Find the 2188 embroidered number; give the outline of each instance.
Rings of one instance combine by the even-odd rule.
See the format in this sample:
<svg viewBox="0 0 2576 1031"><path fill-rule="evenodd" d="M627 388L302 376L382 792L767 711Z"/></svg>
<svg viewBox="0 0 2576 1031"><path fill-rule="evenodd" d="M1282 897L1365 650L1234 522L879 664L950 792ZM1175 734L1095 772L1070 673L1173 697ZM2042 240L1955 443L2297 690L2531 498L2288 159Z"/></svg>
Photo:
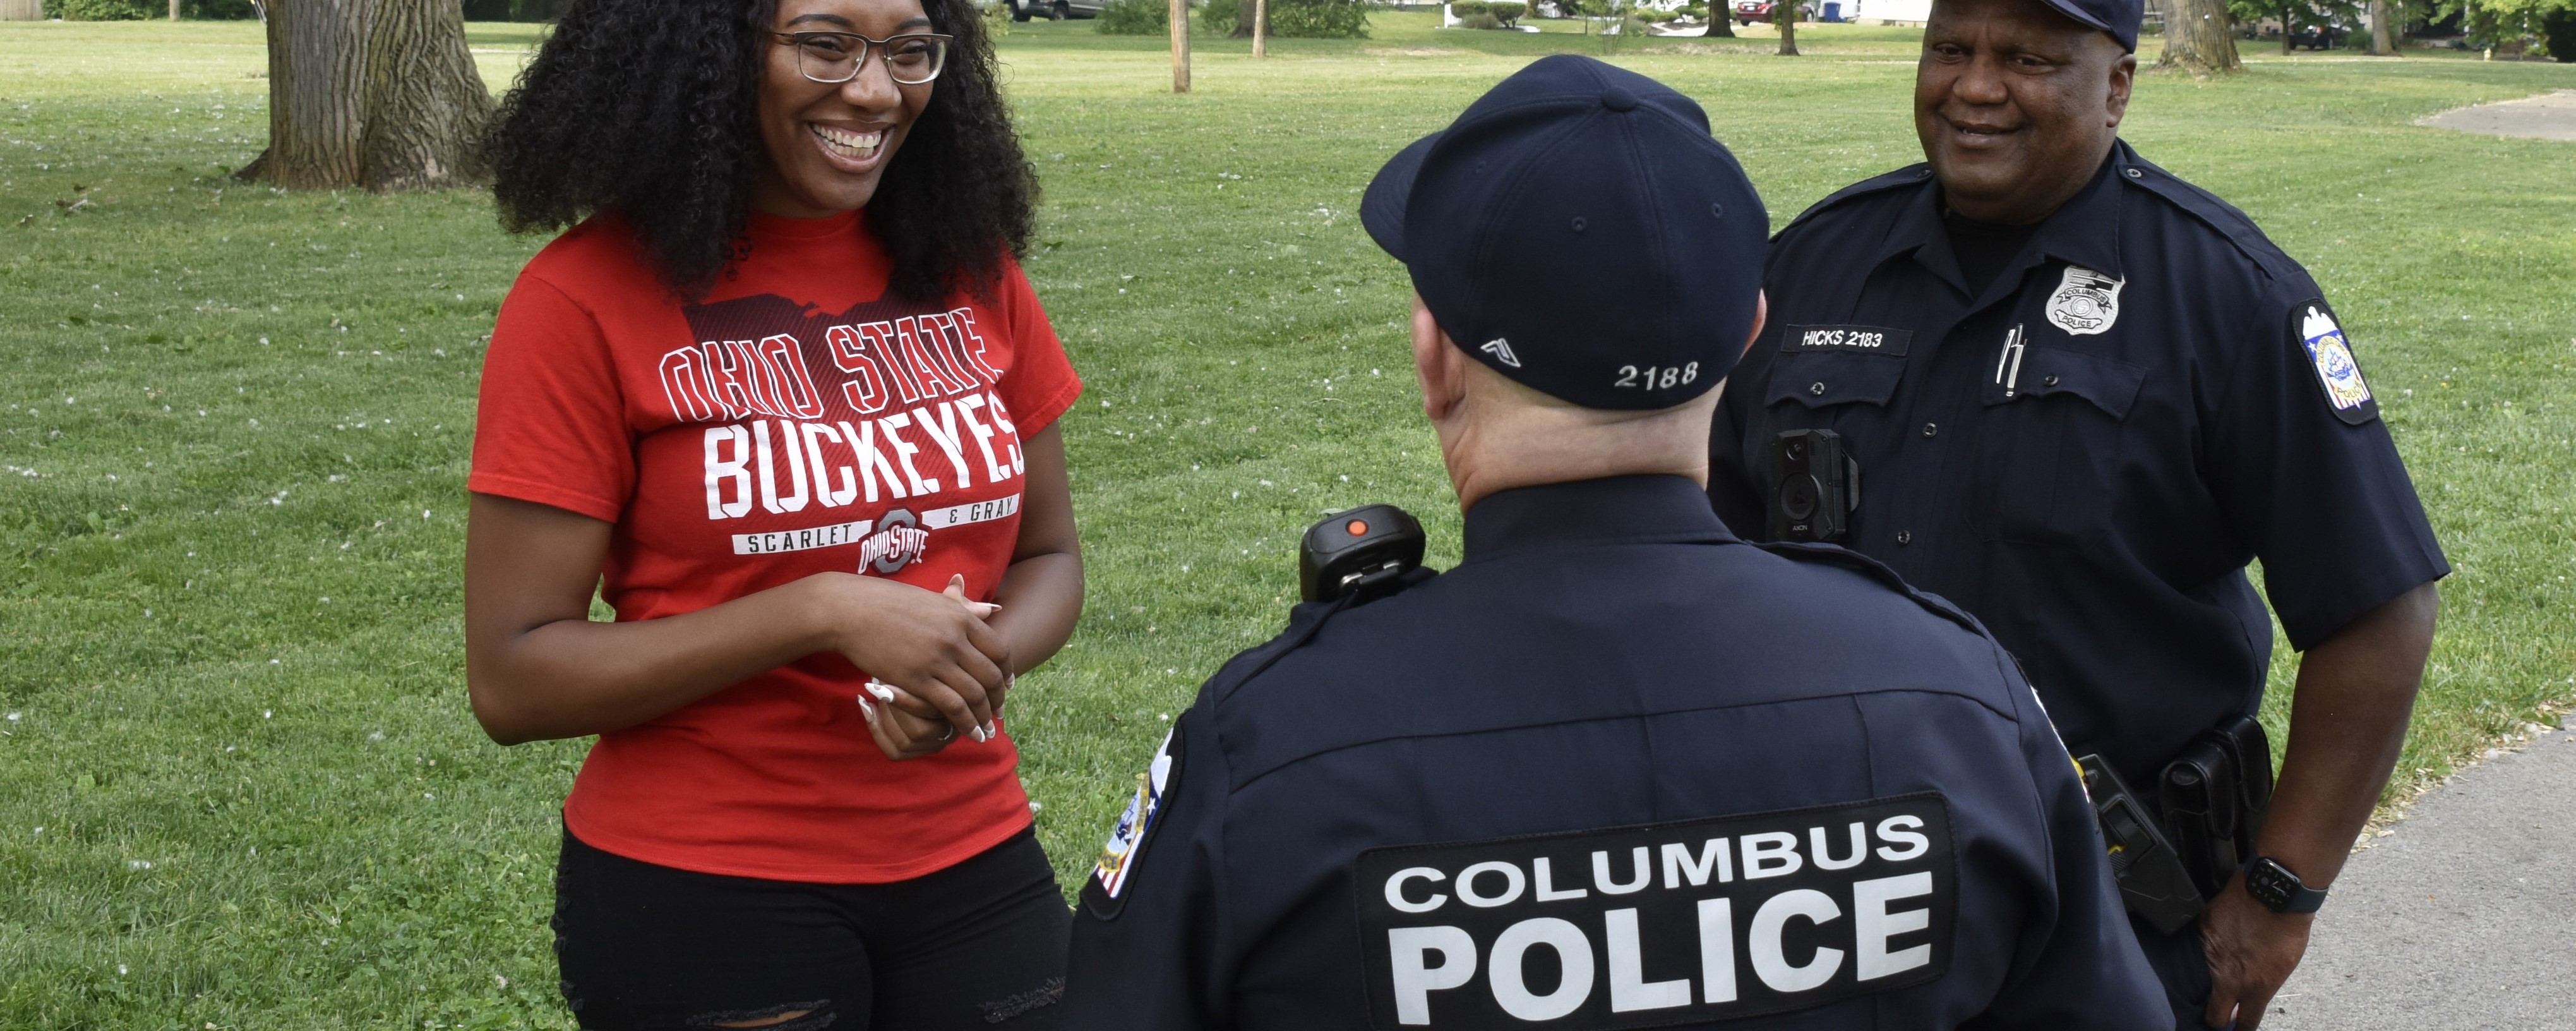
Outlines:
<svg viewBox="0 0 2576 1031"><path fill-rule="evenodd" d="M1638 367L1631 365L1622 365L1622 376L1613 384L1617 387L1632 387L1651 390L1668 389L1696 381L1699 363L1692 362L1680 367Z"/></svg>

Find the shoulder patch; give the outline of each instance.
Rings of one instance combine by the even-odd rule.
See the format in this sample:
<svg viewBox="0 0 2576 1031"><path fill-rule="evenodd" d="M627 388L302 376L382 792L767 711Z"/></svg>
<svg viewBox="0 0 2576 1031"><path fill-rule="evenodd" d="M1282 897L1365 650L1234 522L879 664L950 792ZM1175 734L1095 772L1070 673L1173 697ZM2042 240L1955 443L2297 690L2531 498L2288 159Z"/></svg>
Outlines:
<svg viewBox="0 0 2576 1031"><path fill-rule="evenodd" d="M1947 973L1955 946L1959 878L1946 798L1920 793L1804 809L1512 838L1373 849L1357 857L1352 880L1373 1027L1501 1031L1535 1024L1586 1031L1714 1022L1798 1010L1936 980Z"/></svg>
<svg viewBox="0 0 2576 1031"><path fill-rule="evenodd" d="M1113 919L1123 911L1130 881L1144 849L1159 826L1166 795L1179 776L1177 753L1172 747L1181 730L1177 721L1153 757L1146 772L1137 774L1135 792L1112 829L1097 860L1093 874L1080 893L1083 907L1098 919Z"/></svg>
<svg viewBox="0 0 2576 1031"><path fill-rule="evenodd" d="M2349 425L2362 425L2378 415L2374 398L2352 354L2348 340L2321 297L2291 307L2291 337L2298 342L2307 361L2314 370L2328 405L2338 419Z"/></svg>

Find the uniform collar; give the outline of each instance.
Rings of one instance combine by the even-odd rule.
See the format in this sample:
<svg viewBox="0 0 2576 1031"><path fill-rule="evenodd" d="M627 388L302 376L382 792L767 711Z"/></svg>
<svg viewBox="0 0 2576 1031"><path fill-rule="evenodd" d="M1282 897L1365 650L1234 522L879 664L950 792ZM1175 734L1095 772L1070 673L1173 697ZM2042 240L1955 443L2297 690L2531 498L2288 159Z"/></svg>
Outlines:
<svg viewBox="0 0 2576 1031"><path fill-rule="evenodd" d="M1714 512L1702 487L1678 475L1636 475L1524 487L1498 492L1480 500L1464 516L1464 561L1470 563L1529 550L1618 543L1625 544L1682 541L1734 541Z"/></svg>
<svg viewBox="0 0 2576 1031"><path fill-rule="evenodd" d="M2124 140L2118 140L2091 183L2043 222L2021 260L2004 268L1988 290L2009 293L2030 265L2029 255L2042 255L2124 279L2119 263L2119 214L2123 191L2114 182L2140 161ZM1922 182L1892 224L1874 265L1911 253L1923 267L1965 293L1967 289L1943 224L1940 186L1927 164L1920 171Z"/></svg>

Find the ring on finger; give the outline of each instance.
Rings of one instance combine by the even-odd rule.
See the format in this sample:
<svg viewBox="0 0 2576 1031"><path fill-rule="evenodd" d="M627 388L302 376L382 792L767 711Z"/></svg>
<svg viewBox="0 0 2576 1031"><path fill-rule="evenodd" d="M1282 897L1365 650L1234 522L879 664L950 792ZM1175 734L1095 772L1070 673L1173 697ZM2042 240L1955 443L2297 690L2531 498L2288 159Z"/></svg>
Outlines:
<svg viewBox="0 0 2576 1031"><path fill-rule="evenodd" d="M953 724L944 725L943 733L937 740L944 742L953 740L957 735L957 731Z"/></svg>

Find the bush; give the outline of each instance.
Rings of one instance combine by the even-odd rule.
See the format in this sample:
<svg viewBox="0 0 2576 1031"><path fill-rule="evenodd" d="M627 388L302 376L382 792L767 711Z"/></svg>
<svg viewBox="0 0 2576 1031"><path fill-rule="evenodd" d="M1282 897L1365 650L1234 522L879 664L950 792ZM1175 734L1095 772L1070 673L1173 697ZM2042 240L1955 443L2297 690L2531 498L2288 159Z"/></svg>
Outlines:
<svg viewBox="0 0 2576 1031"><path fill-rule="evenodd" d="M1275 0L1271 5L1272 27L1277 36L1300 38L1367 38L1367 4L1361 0Z"/></svg>
<svg viewBox="0 0 2576 1031"><path fill-rule="evenodd" d="M1096 30L1102 34L1123 35L1163 35L1169 31L1169 14L1166 0L1108 0L1094 22Z"/></svg>
<svg viewBox="0 0 2576 1031"><path fill-rule="evenodd" d="M1490 13L1483 11L1473 13L1461 16L1458 28L1466 29L1493 30L1502 28L1501 22Z"/></svg>
<svg viewBox="0 0 2576 1031"><path fill-rule="evenodd" d="M1486 5L1487 11L1498 21L1506 26L1511 26L1528 11L1528 4L1519 2L1497 2Z"/></svg>
<svg viewBox="0 0 2576 1031"><path fill-rule="evenodd" d="M45 17L76 21L140 20L166 18L168 13L168 0L43 0L42 11ZM181 8L183 18L191 20L235 20L256 18L256 12L248 0L183 0Z"/></svg>
<svg viewBox="0 0 2576 1031"><path fill-rule="evenodd" d="M1489 4L1476 0L1461 0L1448 5L1449 13L1463 20L1477 14L1489 13Z"/></svg>
<svg viewBox="0 0 2576 1031"><path fill-rule="evenodd" d="M1276 38L1365 38L1367 25L1365 0L1270 0L1271 35ZM1210 34L1225 35L1232 33L1243 19L1248 18L1253 0L1207 0L1200 13L1201 27Z"/></svg>

